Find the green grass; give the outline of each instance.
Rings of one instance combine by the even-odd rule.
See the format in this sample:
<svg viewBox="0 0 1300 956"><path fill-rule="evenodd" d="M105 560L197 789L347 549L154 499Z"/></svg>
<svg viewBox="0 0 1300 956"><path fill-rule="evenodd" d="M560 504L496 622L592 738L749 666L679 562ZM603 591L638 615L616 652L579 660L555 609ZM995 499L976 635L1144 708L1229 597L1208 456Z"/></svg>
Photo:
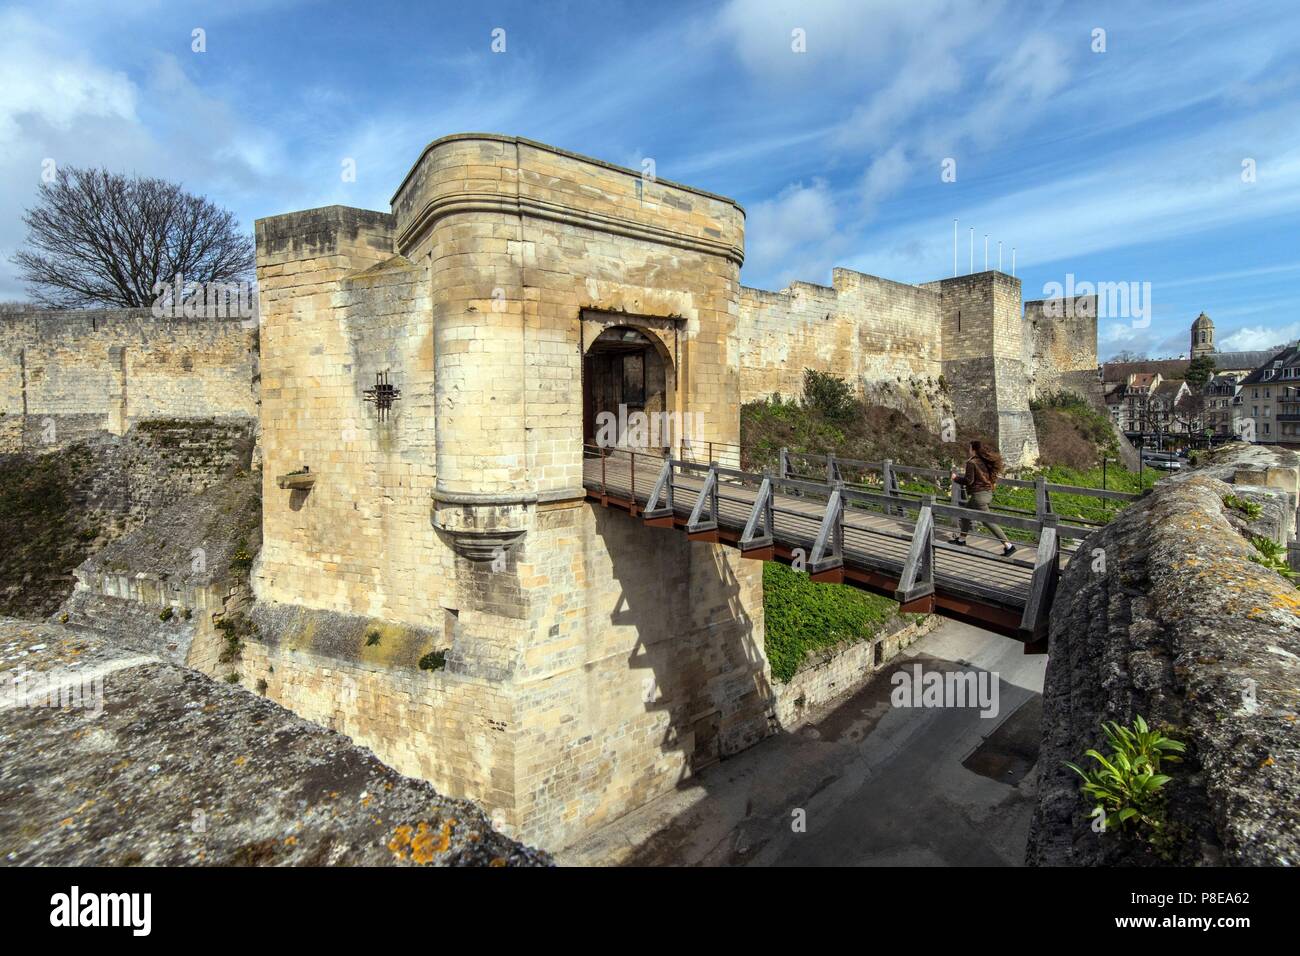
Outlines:
<svg viewBox="0 0 1300 956"><path fill-rule="evenodd" d="M1053 511L1063 519L1086 519L1093 522L1107 523L1128 504L1124 502L1080 495L1055 492L1050 495ZM1103 488L1101 468L1081 469L1056 466L1018 471L1015 477L1025 480L1033 480L1041 475L1051 484L1059 484L1098 489ZM1130 473L1120 465L1106 469L1105 489L1137 494L1154 486L1166 473L1151 469L1144 469L1142 474ZM1011 507L1033 512L1036 505L1036 494L1033 488L1017 488L1001 485L994 492L994 507Z"/></svg>
<svg viewBox="0 0 1300 956"><path fill-rule="evenodd" d="M844 585L815 583L806 575L774 562L765 562L763 571L766 650L774 680L787 682L810 654L846 641L869 640L898 613L898 605L894 601Z"/></svg>

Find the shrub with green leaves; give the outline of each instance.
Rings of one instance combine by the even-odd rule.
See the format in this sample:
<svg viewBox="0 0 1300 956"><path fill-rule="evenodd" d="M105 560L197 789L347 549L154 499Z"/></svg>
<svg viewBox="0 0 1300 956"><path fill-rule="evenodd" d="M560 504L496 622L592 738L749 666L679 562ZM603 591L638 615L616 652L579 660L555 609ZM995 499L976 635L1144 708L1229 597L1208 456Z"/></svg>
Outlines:
<svg viewBox="0 0 1300 956"><path fill-rule="evenodd" d="M829 421L845 421L852 417L856 406L856 402L851 385L841 377L811 369L805 369L803 385L803 405L819 412Z"/></svg>
<svg viewBox="0 0 1300 956"><path fill-rule="evenodd" d="M1111 721L1102 725L1110 755L1104 755L1095 749L1086 750L1085 757L1092 759L1096 766L1086 771L1068 760L1065 764L1082 778L1081 792L1095 802L1094 816L1101 814L1108 830L1112 825L1121 830L1131 824L1149 838L1164 827L1164 796L1161 789L1173 778L1161 772L1162 764L1179 762L1186 748L1184 744L1150 728L1139 714L1134 719L1130 728Z"/></svg>
<svg viewBox="0 0 1300 956"><path fill-rule="evenodd" d="M1297 572L1290 567L1286 548L1269 538L1255 534L1250 540L1257 553L1250 556L1253 562L1273 570L1294 583L1297 579Z"/></svg>
<svg viewBox="0 0 1300 956"><path fill-rule="evenodd" d="M422 670L440 670L446 667L446 658L447 650L434 650L421 657L418 662L418 667Z"/></svg>
<svg viewBox="0 0 1300 956"><path fill-rule="evenodd" d="M1242 514L1249 520L1257 519L1261 515L1262 507L1258 502L1251 501L1232 494L1223 496L1223 504L1228 508Z"/></svg>
<svg viewBox="0 0 1300 956"><path fill-rule="evenodd" d="M258 626L243 612L236 612L216 622L214 627L222 634L222 647L217 660L222 663L231 663L238 657L244 646L244 639L255 637L258 633Z"/></svg>
<svg viewBox="0 0 1300 956"><path fill-rule="evenodd" d="M229 566L232 571L241 572L249 570L253 562L253 556L249 549L245 540L242 539L237 542L230 559Z"/></svg>

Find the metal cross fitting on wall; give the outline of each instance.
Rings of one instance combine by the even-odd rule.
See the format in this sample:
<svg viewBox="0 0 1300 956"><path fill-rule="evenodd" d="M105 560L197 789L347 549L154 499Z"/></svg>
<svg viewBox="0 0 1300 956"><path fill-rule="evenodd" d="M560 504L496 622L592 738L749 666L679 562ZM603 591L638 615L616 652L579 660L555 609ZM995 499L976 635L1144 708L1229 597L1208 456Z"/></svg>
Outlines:
<svg viewBox="0 0 1300 956"><path fill-rule="evenodd" d="M365 401L374 404L377 410L379 422L386 421L388 412L396 401L401 398L401 392L390 383L388 371L376 372L376 385L364 391Z"/></svg>

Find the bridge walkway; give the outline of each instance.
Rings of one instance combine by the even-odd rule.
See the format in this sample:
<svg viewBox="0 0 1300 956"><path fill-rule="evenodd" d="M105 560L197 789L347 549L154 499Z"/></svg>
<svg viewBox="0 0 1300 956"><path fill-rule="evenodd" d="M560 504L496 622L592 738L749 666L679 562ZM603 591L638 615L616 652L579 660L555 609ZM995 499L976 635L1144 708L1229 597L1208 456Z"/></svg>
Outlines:
<svg viewBox="0 0 1300 956"><path fill-rule="evenodd" d="M731 545L748 557L780 561L807 571L814 580L847 584L898 599L904 611L945 614L1018 639L1035 648L1045 640L1047 615L1061 568L1071 557L1068 543L1087 536L1093 528L1062 523L1056 515L1029 516L1000 514L990 516L1011 535L1020 550L1006 559L995 539L972 533L966 546L950 544L945 530L964 516L978 523L991 515L927 496L904 496L890 483L874 492L838 481L827 482L749 472L716 464L672 458L652 452L588 447L584 454L584 485L590 500L625 511L649 525L685 531L689 538ZM1137 497L1111 492L1110 497Z"/></svg>

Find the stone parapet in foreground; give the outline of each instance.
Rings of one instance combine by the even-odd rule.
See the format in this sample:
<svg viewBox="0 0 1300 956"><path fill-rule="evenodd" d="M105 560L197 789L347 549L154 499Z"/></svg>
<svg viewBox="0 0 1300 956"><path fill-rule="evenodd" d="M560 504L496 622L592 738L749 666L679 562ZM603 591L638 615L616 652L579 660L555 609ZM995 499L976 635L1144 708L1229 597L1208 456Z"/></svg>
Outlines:
<svg viewBox="0 0 1300 956"><path fill-rule="evenodd" d="M343 736L321 728L246 690L213 681L196 671L116 647L96 637L61 626L0 618L0 837L0 859L7 865L117 866L124 865L546 865L550 857L498 834L475 804L440 796L429 784L403 777Z"/></svg>
<svg viewBox="0 0 1300 956"><path fill-rule="evenodd" d="M1282 540L1294 533L1300 455L1280 449L1235 444L1215 454L1198 470L1162 481L1152 493L1084 541L1062 576L1051 619L1050 656L1045 683L1039 802L1029 837L1028 862L1039 865L1158 864L1296 865L1300 857L1300 591L1280 574L1251 560L1257 554L1246 534ZM1062 764L1101 744L1103 720L1130 721L1137 713L1188 744L1188 759L1172 771L1167 816L1171 848L1162 855L1116 834L1094 833L1077 777ZM1252 520L1223 502L1228 494L1260 504L1260 514Z"/></svg>

